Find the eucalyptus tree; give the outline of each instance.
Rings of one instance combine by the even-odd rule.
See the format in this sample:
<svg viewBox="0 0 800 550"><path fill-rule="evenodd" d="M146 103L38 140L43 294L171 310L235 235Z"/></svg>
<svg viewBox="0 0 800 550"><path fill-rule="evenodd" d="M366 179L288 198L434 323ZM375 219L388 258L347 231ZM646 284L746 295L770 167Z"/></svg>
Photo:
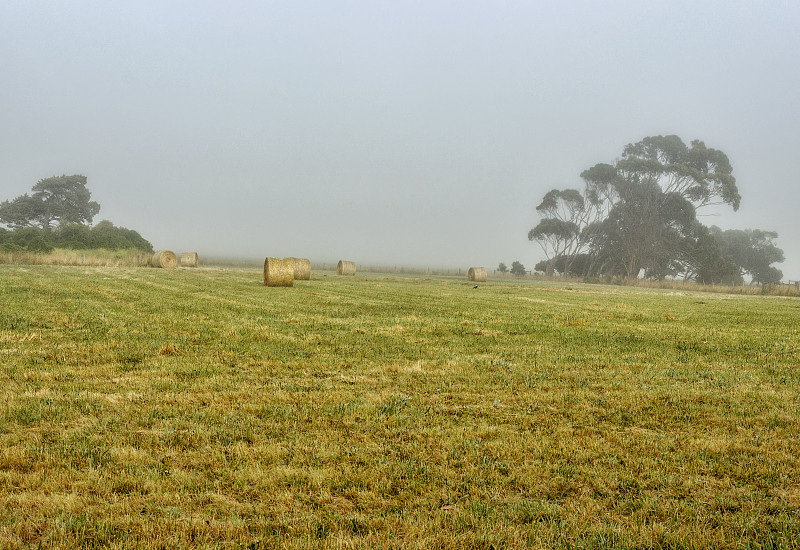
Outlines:
<svg viewBox="0 0 800 550"><path fill-rule="evenodd" d="M695 140L688 146L676 135L647 137L636 143L628 144L614 164L600 163L580 173L585 185L583 192L571 190L550 190L536 210L543 219L527 234L530 240L537 241L545 252L549 272L557 265L569 273L575 259L580 257L586 274L611 274L633 279L643 273L648 277L657 278L679 274L692 267L686 246L690 248L694 235L697 210L714 204L727 204L737 211L741 199L728 157L721 151L707 147L702 141Z"/></svg>
<svg viewBox="0 0 800 550"><path fill-rule="evenodd" d="M781 270L770 264L784 262L784 252L775 245L774 241L779 235L775 232L756 229L734 230L724 230L712 225L711 231L723 254L735 264L742 274L748 274L753 283L762 284L773 284L781 281L783 274Z"/></svg>
<svg viewBox="0 0 800 550"><path fill-rule="evenodd" d="M741 198L739 194L728 157L721 151L707 147L702 141L693 140L688 147L677 135L647 137L634 144L629 144L625 147L621 159L616 162L616 168L627 186L645 183L657 183L665 194L675 193L683 197L694 205L697 209L714 204L728 204L736 211L739 207Z"/></svg>
<svg viewBox="0 0 800 550"><path fill-rule="evenodd" d="M643 268L647 276L657 278L683 271L683 242L690 236L697 209L716 204L727 204L737 211L741 200L728 158L723 152L707 147L702 141L694 140L689 147L676 135L648 137L625 147L621 158L616 161L613 171L600 164L604 177L593 181L596 188L604 192L613 204L609 217L614 223L605 225L605 230L624 238L612 239L613 254L618 256L624 268L624 277L637 277Z"/></svg>
<svg viewBox="0 0 800 550"><path fill-rule="evenodd" d="M552 275L557 261L561 260L563 273L569 271L572 261L585 247L588 241L587 229L596 219L597 211L593 195L586 190L582 193L575 189L553 190L547 193L535 210L543 217L538 224L528 232L528 239L539 244L547 259L545 271L548 275Z"/></svg>
<svg viewBox="0 0 800 550"><path fill-rule="evenodd" d="M643 270L646 277L660 279L680 271L681 248L685 237L690 233L693 223L696 219L693 205L676 193L665 193L657 186L650 183L632 187L625 199L615 204L604 221L594 242L600 256L604 261L600 268L601 272L627 278L636 278Z"/></svg>
<svg viewBox="0 0 800 550"><path fill-rule="evenodd" d="M690 235L684 240L681 257L684 280L693 280L701 284L714 284L741 285L743 281L741 269L721 248L718 240L709 228L696 220L693 225Z"/></svg>

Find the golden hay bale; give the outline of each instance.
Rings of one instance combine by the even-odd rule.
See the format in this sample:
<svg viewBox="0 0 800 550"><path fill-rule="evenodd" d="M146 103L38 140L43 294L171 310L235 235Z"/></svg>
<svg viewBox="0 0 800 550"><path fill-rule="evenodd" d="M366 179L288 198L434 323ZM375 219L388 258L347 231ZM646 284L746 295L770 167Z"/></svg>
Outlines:
<svg viewBox="0 0 800 550"><path fill-rule="evenodd" d="M293 286L294 276L294 261L290 258L282 258L266 257L264 265L264 285L274 287L280 287Z"/></svg>
<svg viewBox="0 0 800 550"><path fill-rule="evenodd" d="M171 251L167 250L161 250L155 252L151 260L151 264L153 267L164 268L175 268L177 265L177 258L175 253Z"/></svg>
<svg viewBox="0 0 800 550"><path fill-rule="evenodd" d="M468 272L468 280L476 282L485 282L487 279L487 273L485 267L471 267Z"/></svg>
<svg viewBox="0 0 800 550"><path fill-rule="evenodd" d="M183 252L180 256L180 265L183 267L195 267L195 268L199 266L199 258L197 252Z"/></svg>
<svg viewBox="0 0 800 550"><path fill-rule="evenodd" d="M337 265L337 275L355 275L356 269L356 263L349 261L340 260Z"/></svg>
<svg viewBox="0 0 800 550"><path fill-rule="evenodd" d="M293 262L294 274L294 280L310 280L311 276L311 265L310 260L303 258L290 258Z"/></svg>

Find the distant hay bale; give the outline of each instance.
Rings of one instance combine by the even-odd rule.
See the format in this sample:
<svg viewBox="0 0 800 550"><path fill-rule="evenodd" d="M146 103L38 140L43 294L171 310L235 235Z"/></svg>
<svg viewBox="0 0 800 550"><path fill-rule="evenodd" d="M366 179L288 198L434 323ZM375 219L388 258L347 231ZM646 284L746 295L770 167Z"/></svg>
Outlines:
<svg viewBox="0 0 800 550"><path fill-rule="evenodd" d="M197 252L183 252L180 256L180 265L183 267L193 267L195 268L199 266L199 258Z"/></svg>
<svg viewBox="0 0 800 550"><path fill-rule="evenodd" d="M293 286L294 276L294 261L290 258L282 258L266 257L264 265L264 285L272 287L284 287Z"/></svg>
<svg viewBox="0 0 800 550"><path fill-rule="evenodd" d="M468 272L468 280L475 282L485 282L487 279L487 273L485 267L471 267Z"/></svg>
<svg viewBox="0 0 800 550"><path fill-rule="evenodd" d="M349 261L340 260L337 265L337 275L355 275L356 271L356 263Z"/></svg>
<svg viewBox="0 0 800 550"><path fill-rule="evenodd" d="M155 252L150 262L153 267L162 268L175 268L177 265L177 258L174 252L167 250L160 250Z"/></svg>
<svg viewBox="0 0 800 550"><path fill-rule="evenodd" d="M310 260L303 258L290 258L293 262L294 274L294 280L310 280L311 276L311 265Z"/></svg>

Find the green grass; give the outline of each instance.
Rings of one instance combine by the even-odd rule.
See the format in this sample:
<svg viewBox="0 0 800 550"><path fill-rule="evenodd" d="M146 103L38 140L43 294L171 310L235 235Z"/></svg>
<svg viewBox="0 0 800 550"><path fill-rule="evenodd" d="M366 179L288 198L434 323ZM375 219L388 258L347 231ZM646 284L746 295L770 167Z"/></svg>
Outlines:
<svg viewBox="0 0 800 550"><path fill-rule="evenodd" d="M0 548L129 548L800 548L800 299L506 279L473 287L463 278L316 274L290 288L264 288L258 270L110 268L0 265Z"/></svg>

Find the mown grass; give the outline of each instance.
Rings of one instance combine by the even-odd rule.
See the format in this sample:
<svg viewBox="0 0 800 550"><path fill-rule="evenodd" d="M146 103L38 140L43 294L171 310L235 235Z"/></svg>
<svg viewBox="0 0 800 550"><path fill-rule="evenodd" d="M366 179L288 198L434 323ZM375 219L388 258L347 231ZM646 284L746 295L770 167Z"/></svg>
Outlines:
<svg viewBox="0 0 800 550"><path fill-rule="evenodd" d="M281 548L800 548L800 348L798 299L547 282L492 281L475 288L463 278L317 274L291 288L264 288L259 271L0 266L0 547Z"/></svg>

